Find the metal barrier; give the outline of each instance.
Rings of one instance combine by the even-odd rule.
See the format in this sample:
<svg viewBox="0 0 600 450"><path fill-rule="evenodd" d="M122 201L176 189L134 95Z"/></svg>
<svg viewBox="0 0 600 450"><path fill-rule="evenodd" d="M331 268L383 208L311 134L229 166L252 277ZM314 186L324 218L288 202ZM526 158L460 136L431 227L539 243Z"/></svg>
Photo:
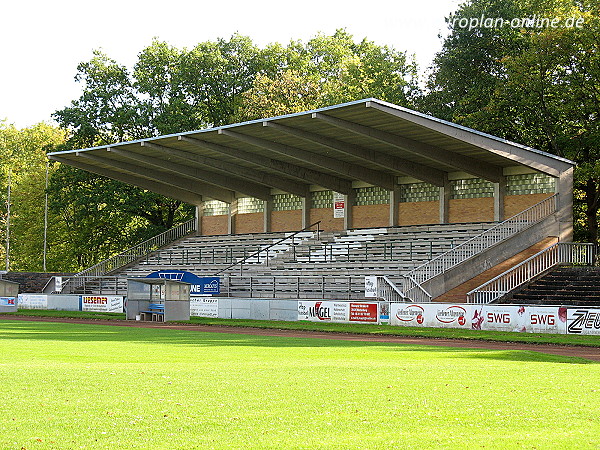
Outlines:
<svg viewBox="0 0 600 450"><path fill-rule="evenodd" d="M428 301L427 298L431 299L431 295L422 287L425 282L441 274L498 243L511 237L556 212L558 195L556 194L500 223L446 252L419 266L410 272L404 274L404 294L414 301Z"/></svg>
<svg viewBox="0 0 600 450"><path fill-rule="evenodd" d="M377 276L377 298L384 300L388 302L405 302L408 300L402 292L394 283L389 280L387 276Z"/></svg>
<svg viewBox="0 0 600 450"><path fill-rule="evenodd" d="M127 291L127 277L109 276L82 276L66 279L63 283L60 293L69 294L78 294L82 295L89 294L103 294L126 295Z"/></svg>
<svg viewBox="0 0 600 450"><path fill-rule="evenodd" d="M551 268L559 264L571 264L594 265L596 245L592 244L564 243L557 243L534 255L489 281L467 293L467 303L486 304L499 299L510 292Z"/></svg>

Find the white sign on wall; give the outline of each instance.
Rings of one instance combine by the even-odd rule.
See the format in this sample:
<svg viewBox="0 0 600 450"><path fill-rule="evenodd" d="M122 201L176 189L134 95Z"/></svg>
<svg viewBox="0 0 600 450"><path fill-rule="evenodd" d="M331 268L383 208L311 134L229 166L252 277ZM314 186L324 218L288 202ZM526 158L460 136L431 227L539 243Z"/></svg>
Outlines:
<svg viewBox="0 0 600 450"><path fill-rule="evenodd" d="M377 296L377 276L365 276L365 297L368 298L376 298Z"/></svg>
<svg viewBox="0 0 600 450"><path fill-rule="evenodd" d="M567 334L596 335L600 335L600 309L582 308L572 307L574 308L568 308L566 320L567 324Z"/></svg>
<svg viewBox="0 0 600 450"><path fill-rule="evenodd" d="M333 192L333 204L334 218L344 218L345 216L345 196L342 194L335 192Z"/></svg>
<svg viewBox="0 0 600 450"><path fill-rule="evenodd" d="M18 294L18 308L23 309L47 309L48 305L48 296L44 294Z"/></svg>
<svg viewBox="0 0 600 450"><path fill-rule="evenodd" d="M190 316L205 317L214 318L218 318L218 299L209 297L191 297L190 302Z"/></svg>
<svg viewBox="0 0 600 450"><path fill-rule="evenodd" d="M108 312L119 313L123 312L123 296L107 296L99 295L97 296L81 296L81 311Z"/></svg>

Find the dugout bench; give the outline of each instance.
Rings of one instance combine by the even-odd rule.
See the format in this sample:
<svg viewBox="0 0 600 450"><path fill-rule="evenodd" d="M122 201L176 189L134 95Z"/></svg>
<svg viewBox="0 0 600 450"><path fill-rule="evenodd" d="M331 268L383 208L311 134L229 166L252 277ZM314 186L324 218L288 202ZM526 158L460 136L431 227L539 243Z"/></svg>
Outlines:
<svg viewBox="0 0 600 450"><path fill-rule="evenodd" d="M190 320L190 284L175 280L160 278L129 278L127 281L127 293L126 314L127 320L137 320L159 322L164 322L178 320Z"/></svg>

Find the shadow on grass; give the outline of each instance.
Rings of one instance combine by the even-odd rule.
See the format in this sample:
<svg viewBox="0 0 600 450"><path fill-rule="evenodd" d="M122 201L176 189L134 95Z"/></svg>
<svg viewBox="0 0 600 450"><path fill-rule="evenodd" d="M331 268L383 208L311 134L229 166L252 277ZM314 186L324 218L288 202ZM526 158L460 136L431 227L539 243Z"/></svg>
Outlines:
<svg viewBox="0 0 600 450"><path fill-rule="evenodd" d="M329 348L336 353L345 348L383 347L391 351L406 352L438 352L448 354L458 358L515 361L568 363L573 364L595 364L596 362L582 358L554 355L535 351L513 350L490 350L486 349L422 345L413 345L401 343L388 343L302 337L280 337L240 334L236 334L234 329L231 333L200 332L189 330L182 330L147 328L138 328L118 326L97 326L89 324L70 324L51 322L4 321L0 322L0 341L19 340L39 340L73 342L125 342L149 344L184 346L198 348L209 346L227 347L238 346L276 348Z"/></svg>

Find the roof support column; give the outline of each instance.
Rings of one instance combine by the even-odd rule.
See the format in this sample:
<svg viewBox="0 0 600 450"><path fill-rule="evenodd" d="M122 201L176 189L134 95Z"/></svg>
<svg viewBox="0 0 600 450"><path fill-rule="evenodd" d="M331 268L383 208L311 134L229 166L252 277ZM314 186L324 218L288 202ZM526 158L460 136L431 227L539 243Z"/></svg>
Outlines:
<svg viewBox="0 0 600 450"><path fill-rule="evenodd" d="M310 225L311 225L310 220L310 198L311 197L307 196L305 197L301 197L301 221L302 219L301 225L302 230Z"/></svg>
<svg viewBox="0 0 600 450"><path fill-rule="evenodd" d="M263 202L263 232L267 233L271 232L272 215L273 207L273 200L272 195L270 199Z"/></svg>
<svg viewBox="0 0 600 450"><path fill-rule="evenodd" d="M447 174L444 177L443 186L439 187L439 224L449 224L449 209L451 193L451 186Z"/></svg>
<svg viewBox="0 0 600 450"><path fill-rule="evenodd" d="M574 168L570 166L570 168L560 173L560 174L556 181L556 193L558 194L557 205L559 228L559 240L563 242L572 242L573 238L573 182Z"/></svg>
<svg viewBox="0 0 600 450"><path fill-rule="evenodd" d="M229 204L229 209L227 221L228 234L235 234L235 223L237 215L238 206L237 203L237 199L234 200L234 201Z"/></svg>
<svg viewBox="0 0 600 450"><path fill-rule="evenodd" d="M204 202L203 202L195 206L195 215L196 231L195 235L198 236L202 236L202 219L204 211Z"/></svg>
<svg viewBox="0 0 600 450"><path fill-rule="evenodd" d="M505 217L505 208L504 208L506 192L507 184L505 175L498 183L493 183L494 189L494 221L499 222L503 221Z"/></svg>
<svg viewBox="0 0 600 450"><path fill-rule="evenodd" d="M396 184L393 190L389 191L389 226L392 227L398 226L399 222L399 206L401 191L401 186Z"/></svg>
<svg viewBox="0 0 600 450"><path fill-rule="evenodd" d="M355 203L356 197L355 192L353 188L351 194L344 194L344 230L347 230L353 228L353 207Z"/></svg>

